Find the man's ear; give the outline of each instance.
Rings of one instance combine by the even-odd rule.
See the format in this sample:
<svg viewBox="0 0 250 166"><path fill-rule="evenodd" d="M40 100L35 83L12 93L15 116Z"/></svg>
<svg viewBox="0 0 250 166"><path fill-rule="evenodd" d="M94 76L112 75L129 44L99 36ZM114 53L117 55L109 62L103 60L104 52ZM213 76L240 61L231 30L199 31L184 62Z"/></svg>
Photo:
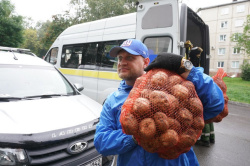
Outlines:
<svg viewBox="0 0 250 166"><path fill-rule="evenodd" d="M150 59L148 58L144 58L144 67L145 69L148 65L150 61Z"/></svg>

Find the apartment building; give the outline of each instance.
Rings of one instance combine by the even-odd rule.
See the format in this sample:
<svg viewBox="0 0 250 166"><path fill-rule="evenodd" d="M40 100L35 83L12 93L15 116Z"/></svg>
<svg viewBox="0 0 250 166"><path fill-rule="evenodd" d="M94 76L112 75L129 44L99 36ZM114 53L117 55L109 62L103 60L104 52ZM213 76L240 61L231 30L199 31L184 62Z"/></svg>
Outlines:
<svg viewBox="0 0 250 166"><path fill-rule="evenodd" d="M244 25L247 19L247 15L250 15L250 0L234 0L230 3L224 4L202 8L198 9L200 17L204 20L205 23L209 25L210 33L210 75L215 75L218 69L218 68L222 68L230 75L239 77L241 72L240 66L243 64L243 60L246 59L250 60L250 57L247 57L246 53L236 48L236 42L231 41L231 36L236 33L243 33Z"/></svg>

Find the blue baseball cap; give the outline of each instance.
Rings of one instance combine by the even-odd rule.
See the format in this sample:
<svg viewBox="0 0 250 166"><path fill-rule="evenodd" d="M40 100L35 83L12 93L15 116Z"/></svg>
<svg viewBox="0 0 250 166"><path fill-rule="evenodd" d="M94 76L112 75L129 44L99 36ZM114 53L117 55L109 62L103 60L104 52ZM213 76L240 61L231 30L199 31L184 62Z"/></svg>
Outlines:
<svg viewBox="0 0 250 166"><path fill-rule="evenodd" d="M133 39L129 39L125 41L120 45L122 46L117 46L113 47L110 51L110 56L112 57L116 57L118 55L119 51L124 50L129 53L133 55L140 55L145 58L146 58L150 57L148 55L148 50L146 46L147 45L145 45L139 40Z"/></svg>

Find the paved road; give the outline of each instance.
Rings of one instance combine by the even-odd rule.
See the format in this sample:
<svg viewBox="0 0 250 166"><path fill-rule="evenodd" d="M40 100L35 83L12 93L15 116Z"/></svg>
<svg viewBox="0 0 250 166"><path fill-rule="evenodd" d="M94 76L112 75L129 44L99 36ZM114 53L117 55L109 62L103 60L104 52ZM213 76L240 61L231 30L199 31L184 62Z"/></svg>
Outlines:
<svg viewBox="0 0 250 166"><path fill-rule="evenodd" d="M200 166L250 166L250 105L232 104L229 103L229 115L219 123L214 123L215 131L215 144L213 144L209 147L205 147L196 145L194 146L194 150L196 154L200 164Z"/></svg>

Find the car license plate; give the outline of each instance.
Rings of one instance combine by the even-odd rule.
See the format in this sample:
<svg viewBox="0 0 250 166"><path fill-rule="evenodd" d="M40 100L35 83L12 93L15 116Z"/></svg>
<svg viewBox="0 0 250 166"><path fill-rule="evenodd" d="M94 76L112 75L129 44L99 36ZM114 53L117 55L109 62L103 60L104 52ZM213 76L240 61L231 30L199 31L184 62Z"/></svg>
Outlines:
<svg viewBox="0 0 250 166"><path fill-rule="evenodd" d="M85 165L83 166L101 166L102 164L102 157L100 157L96 159Z"/></svg>

